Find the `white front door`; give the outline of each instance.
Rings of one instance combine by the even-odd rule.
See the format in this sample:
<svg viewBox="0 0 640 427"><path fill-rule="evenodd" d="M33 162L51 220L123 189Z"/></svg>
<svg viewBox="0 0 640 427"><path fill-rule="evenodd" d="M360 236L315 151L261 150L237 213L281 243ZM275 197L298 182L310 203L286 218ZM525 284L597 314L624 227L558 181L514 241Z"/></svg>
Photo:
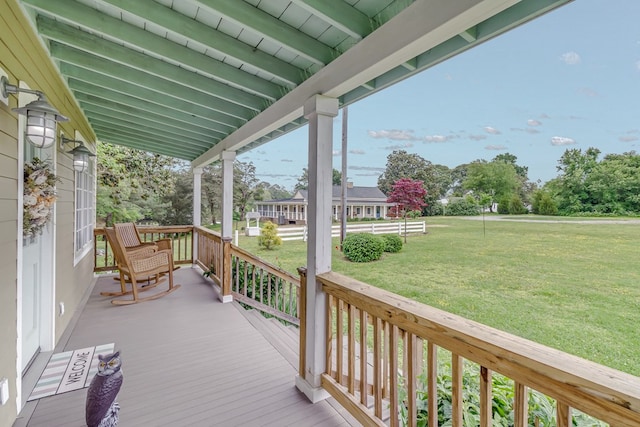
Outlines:
<svg viewBox="0 0 640 427"><path fill-rule="evenodd" d="M22 239L22 257L21 318L21 367L23 374L33 359L41 349L49 350L51 346L51 321L50 316L52 303L53 285L53 218L43 229L41 234L31 237ZM31 162L36 157L54 163L54 148L44 149L37 149L28 143L24 142L24 162Z"/></svg>

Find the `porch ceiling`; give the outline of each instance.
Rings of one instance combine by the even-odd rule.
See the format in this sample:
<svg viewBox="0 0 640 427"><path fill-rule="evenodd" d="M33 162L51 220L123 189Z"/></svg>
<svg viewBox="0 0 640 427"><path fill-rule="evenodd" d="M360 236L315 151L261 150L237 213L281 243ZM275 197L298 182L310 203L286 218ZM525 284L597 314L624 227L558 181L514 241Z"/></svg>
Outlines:
<svg viewBox="0 0 640 427"><path fill-rule="evenodd" d="M218 159L223 150L246 151L305 124L302 112L303 101L316 94L339 98L341 106L348 105L563 4L569 0L229 0L20 0L96 134L100 140L192 161L194 166L201 166Z"/></svg>

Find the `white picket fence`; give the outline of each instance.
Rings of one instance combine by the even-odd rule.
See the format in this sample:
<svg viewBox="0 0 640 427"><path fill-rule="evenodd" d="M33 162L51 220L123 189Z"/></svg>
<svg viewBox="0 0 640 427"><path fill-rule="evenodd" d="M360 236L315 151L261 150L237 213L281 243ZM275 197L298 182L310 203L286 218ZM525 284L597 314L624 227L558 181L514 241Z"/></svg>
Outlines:
<svg viewBox="0 0 640 427"><path fill-rule="evenodd" d="M404 221L392 222L382 222L370 221L372 222L351 223L347 224L347 234L352 233L392 234L404 235ZM286 227L278 228L278 234L283 241L298 240L307 241L307 226L301 226L297 227ZM426 225L425 221L413 221L407 223L407 233L426 233ZM340 225L332 225L332 237L340 237Z"/></svg>

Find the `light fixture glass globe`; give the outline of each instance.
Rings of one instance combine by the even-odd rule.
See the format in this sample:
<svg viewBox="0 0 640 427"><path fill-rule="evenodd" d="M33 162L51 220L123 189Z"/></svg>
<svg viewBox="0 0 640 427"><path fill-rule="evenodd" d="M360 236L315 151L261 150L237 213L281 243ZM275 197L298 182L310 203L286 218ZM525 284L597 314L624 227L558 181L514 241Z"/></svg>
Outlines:
<svg viewBox="0 0 640 427"><path fill-rule="evenodd" d="M39 148L46 148L50 147L55 143L56 137L56 115L52 113L33 110L27 110L27 119L26 136L31 144Z"/></svg>

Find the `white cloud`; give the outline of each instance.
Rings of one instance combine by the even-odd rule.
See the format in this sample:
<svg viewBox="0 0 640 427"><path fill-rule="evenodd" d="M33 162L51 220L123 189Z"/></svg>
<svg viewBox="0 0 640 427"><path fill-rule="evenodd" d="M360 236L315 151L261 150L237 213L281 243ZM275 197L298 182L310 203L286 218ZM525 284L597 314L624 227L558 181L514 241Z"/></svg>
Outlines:
<svg viewBox="0 0 640 427"><path fill-rule="evenodd" d="M293 162L293 160L289 159L283 159L280 161L285 162Z"/></svg>
<svg viewBox="0 0 640 427"><path fill-rule="evenodd" d="M373 138L378 139L403 140L410 141L414 141L420 139L413 135L413 130L407 130L391 129L389 130L381 130L377 131L369 130L368 135Z"/></svg>
<svg viewBox="0 0 640 427"><path fill-rule="evenodd" d="M413 147L413 143L408 142L410 143L392 145L383 147L383 149L388 150L398 150L406 148L410 148Z"/></svg>
<svg viewBox="0 0 640 427"><path fill-rule="evenodd" d="M497 129L490 126L485 126L484 128L485 132L489 133L490 134L497 135L502 133Z"/></svg>
<svg viewBox="0 0 640 427"><path fill-rule="evenodd" d="M566 137L555 136L551 138L551 144L555 146L559 146L572 145L577 143L574 139L567 137Z"/></svg>
<svg viewBox="0 0 640 427"><path fill-rule="evenodd" d="M359 149L351 149L353 150L349 150L349 151L350 154L363 155L367 153L363 150Z"/></svg>
<svg viewBox="0 0 640 427"><path fill-rule="evenodd" d="M542 122L538 120L534 119L530 119L528 120L527 121L527 125L532 126L538 126L542 125Z"/></svg>
<svg viewBox="0 0 640 427"><path fill-rule="evenodd" d="M469 139L476 141L478 141L483 140L487 138L487 136L482 134L470 134L469 137Z"/></svg>
<svg viewBox="0 0 640 427"><path fill-rule="evenodd" d="M449 141L450 137L442 135L431 135L429 136L425 136L424 139L425 142L435 142L437 143Z"/></svg>
<svg viewBox="0 0 640 427"><path fill-rule="evenodd" d="M502 145L489 145L484 147L486 148L484 149L489 150L506 150L507 148L506 146Z"/></svg>
<svg viewBox="0 0 640 427"><path fill-rule="evenodd" d="M359 166L354 166L356 165L352 166L349 166L348 169L353 170L362 170L366 171L383 172L387 169L383 167Z"/></svg>
<svg viewBox="0 0 640 427"><path fill-rule="evenodd" d="M571 51L565 53L561 55L561 60L564 62L568 65L576 65L580 63L581 62L581 58L579 54L575 52Z"/></svg>
<svg viewBox="0 0 640 427"><path fill-rule="evenodd" d="M342 152L341 150L333 150L332 153L333 156L341 156Z"/></svg>
<svg viewBox="0 0 640 427"><path fill-rule="evenodd" d="M622 142L631 142L640 140L640 138L636 136L628 135L630 136L622 136L617 139Z"/></svg>

